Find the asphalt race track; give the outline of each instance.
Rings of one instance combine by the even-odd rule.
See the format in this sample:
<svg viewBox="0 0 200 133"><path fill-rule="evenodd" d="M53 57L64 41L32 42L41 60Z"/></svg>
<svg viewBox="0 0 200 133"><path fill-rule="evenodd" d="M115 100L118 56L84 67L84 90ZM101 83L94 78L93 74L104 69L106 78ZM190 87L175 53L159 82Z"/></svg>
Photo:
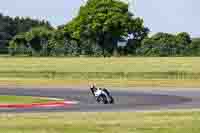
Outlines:
<svg viewBox="0 0 200 133"><path fill-rule="evenodd" d="M34 96L58 98L63 98L67 100L78 101L78 104L74 105L67 106L61 107L36 108L14 108L0 109L0 112L13 112L17 113L26 112L100 112L123 111L146 111L146 110L150 111L172 109L195 109L200 108L200 91L196 90L189 89L185 90L173 91L162 91L147 89L139 89L131 91L130 89L119 89L121 90L113 89L110 90L115 100L115 105L102 105L95 102L94 98L87 88L76 89L74 88L30 88L0 88L0 95L9 95L30 96Z"/></svg>

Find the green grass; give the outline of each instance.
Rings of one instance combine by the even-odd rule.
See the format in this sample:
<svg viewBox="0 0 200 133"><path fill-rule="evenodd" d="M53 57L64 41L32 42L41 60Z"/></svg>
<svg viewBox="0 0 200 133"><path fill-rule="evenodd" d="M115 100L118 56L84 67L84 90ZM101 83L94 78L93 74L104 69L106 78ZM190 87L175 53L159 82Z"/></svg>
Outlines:
<svg viewBox="0 0 200 133"><path fill-rule="evenodd" d="M30 114L0 114L0 128L2 133L33 133L37 132L38 133L200 133L200 127L199 125L200 121L200 112L196 111L192 112L192 111L188 112L184 111L178 112L163 112L141 113L52 113Z"/></svg>
<svg viewBox="0 0 200 133"><path fill-rule="evenodd" d="M111 79L107 80L69 80L70 79L64 80L56 80L36 79L1 79L0 82L0 87L2 87L6 88L11 87L26 88L26 89L35 87L39 87L44 89L49 87L56 88L60 87L63 88L69 88L73 87L78 88L88 88L90 84L94 83L99 87L114 87L118 88L131 87L130 89L139 89L141 87L147 89L189 89L187 88L199 89L200 87L200 80L123 80L119 79L115 80Z"/></svg>
<svg viewBox="0 0 200 133"><path fill-rule="evenodd" d="M21 78L23 79L30 78L52 79L111 79L126 79L130 80L147 79L200 79L200 57L194 57L160 58L44 58L12 57L1 57L0 60L1 64L0 65L0 78Z"/></svg>
<svg viewBox="0 0 200 133"><path fill-rule="evenodd" d="M19 72L23 71L38 72L114 72L167 72L195 72L193 73L200 72L199 66L200 67L199 57L195 57L189 58L185 57L181 57L179 58L0 58L0 70L3 71L14 71Z"/></svg>
<svg viewBox="0 0 200 133"><path fill-rule="evenodd" d="M53 100L46 98L37 97L25 96L14 96L4 95L0 95L0 104L23 104L38 103L44 103L48 102L53 101Z"/></svg>

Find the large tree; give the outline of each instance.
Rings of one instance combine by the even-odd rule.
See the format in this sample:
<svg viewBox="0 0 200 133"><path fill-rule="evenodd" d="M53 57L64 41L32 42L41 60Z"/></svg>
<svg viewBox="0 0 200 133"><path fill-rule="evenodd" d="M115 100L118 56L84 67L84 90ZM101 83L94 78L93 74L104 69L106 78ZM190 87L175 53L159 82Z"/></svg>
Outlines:
<svg viewBox="0 0 200 133"><path fill-rule="evenodd" d="M112 54L117 48L117 43L118 41L128 37L128 35L132 35L132 39L136 40L140 40L144 38L147 34L148 32L147 28L144 27L142 19L133 17L133 13L132 15L128 10L128 5L122 2L115 0L88 0L85 6L81 6L78 16L75 18L69 23L64 27L66 33L70 34L72 39L74 39L81 45L86 44L81 42L88 42L87 40L91 40L89 42L95 42L92 44L100 46L105 56L107 52L108 53Z"/></svg>

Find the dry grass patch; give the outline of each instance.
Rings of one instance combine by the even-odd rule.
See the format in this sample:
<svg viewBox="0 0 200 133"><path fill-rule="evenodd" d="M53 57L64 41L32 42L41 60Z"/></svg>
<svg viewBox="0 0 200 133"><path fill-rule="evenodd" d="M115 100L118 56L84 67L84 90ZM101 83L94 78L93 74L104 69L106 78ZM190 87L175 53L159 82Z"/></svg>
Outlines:
<svg viewBox="0 0 200 133"><path fill-rule="evenodd" d="M118 113L120 112L114 113L52 113L30 114L0 114L0 121L1 122L0 129L5 132L3 133L20 132L32 133L36 131L38 133L63 133L67 132L76 133L97 133L101 132L108 133L128 133L132 132L141 133L189 133L187 132L195 133L199 133L200 129L199 125L200 119L200 114L198 111L182 112L165 112L143 113Z"/></svg>

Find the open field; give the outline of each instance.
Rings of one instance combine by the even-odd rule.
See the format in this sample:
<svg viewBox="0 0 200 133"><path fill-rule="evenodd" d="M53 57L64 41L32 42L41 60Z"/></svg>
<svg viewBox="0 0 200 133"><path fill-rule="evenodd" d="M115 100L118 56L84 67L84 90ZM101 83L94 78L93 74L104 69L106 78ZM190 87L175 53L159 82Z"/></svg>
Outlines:
<svg viewBox="0 0 200 133"><path fill-rule="evenodd" d="M199 66L200 67L199 57L193 57L189 58L189 57L167 58L22 58L15 58L9 57L7 58L0 58L0 63L1 61L0 68L1 72L4 71L14 71L18 72L22 71L33 72L46 72L44 71L51 72L114 72L112 73L119 72L193 72L195 73L200 72Z"/></svg>
<svg viewBox="0 0 200 133"><path fill-rule="evenodd" d="M125 87L146 86L150 87L154 86L163 87L200 87L200 61L199 63L200 57L194 57L160 58L52 58L46 58L14 57L1 57L0 60L3 63L0 63L0 86L4 85L19 86L23 85L27 86L31 85L40 86L64 86L68 85L77 86L85 86L94 81L97 85L120 87Z"/></svg>
<svg viewBox="0 0 200 133"><path fill-rule="evenodd" d="M200 79L200 66L199 57L160 58L43 58L9 57L2 57L0 60L1 64L0 65L0 78L23 78L28 79L26 78L39 79L37 78L46 79L82 79L86 80L97 79L119 79L132 80L167 79L165 80L174 79L189 79L196 80Z"/></svg>
<svg viewBox="0 0 200 133"><path fill-rule="evenodd" d="M64 133L68 132L73 133L133 133L200 133L200 127L199 125L200 121L200 111L185 111L177 112L179 111L173 112L156 112L120 113L52 113L30 114L0 114L0 126L1 132L6 133L23 133L21 132L30 133Z"/></svg>
<svg viewBox="0 0 200 133"><path fill-rule="evenodd" d="M44 103L52 101L55 101L53 100L49 100L51 99L37 97L25 96L13 96L5 95L1 95L0 98L0 104L23 104L38 103Z"/></svg>

